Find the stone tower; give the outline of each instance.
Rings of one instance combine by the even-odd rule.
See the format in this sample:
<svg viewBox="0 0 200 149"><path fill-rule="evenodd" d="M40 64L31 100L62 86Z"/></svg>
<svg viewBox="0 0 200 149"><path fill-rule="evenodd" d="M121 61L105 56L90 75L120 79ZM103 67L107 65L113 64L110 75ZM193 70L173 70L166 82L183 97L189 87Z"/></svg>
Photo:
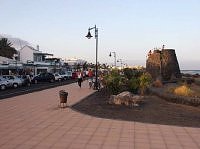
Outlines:
<svg viewBox="0 0 200 149"><path fill-rule="evenodd" d="M148 55L148 57L146 63L146 68L147 72L149 72L152 76L155 81L156 78L160 78L164 81L168 81L173 78L181 78L181 75L179 65L177 59L176 54L174 49L163 49L161 50L155 50L152 52L150 51Z"/></svg>

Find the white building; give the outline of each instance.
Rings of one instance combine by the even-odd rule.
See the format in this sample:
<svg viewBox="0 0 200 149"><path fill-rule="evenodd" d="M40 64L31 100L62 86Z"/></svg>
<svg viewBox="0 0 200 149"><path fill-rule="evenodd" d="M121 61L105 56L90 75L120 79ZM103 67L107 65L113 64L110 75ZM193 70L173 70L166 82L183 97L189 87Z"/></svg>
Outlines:
<svg viewBox="0 0 200 149"><path fill-rule="evenodd" d="M45 58L48 56L53 56L53 54L43 53L43 52L39 50L39 46L37 46L37 49L34 48L30 46L27 45L25 46L21 49L19 50L20 56L20 60L23 64L27 66L28 67L29 65L31 70L31 67L34 67L33 73L36 74L37 74L44 71L48 71L50 67L53 64L45 62Z"/></svg>
<svg viewBox="0 0 200 149"><path fill-rule="evenodd" d="M75 58L71 58L64 61L70 66L73 66L77 64L83 65L86 61L87 63L87 61L81 59Z"/></svg>
<svg viewBox="0 0 200 149"><path fill-rule="evenodd" d="M53 54L43 53L40 51L39 50L39 46L37 46L37 49L34 48L30 46L27 45L25 46L21 49L20 49L19 53L20 51L20 61L25 64L32 62L34 62L36 64L42 64L46 63L44 61L46 56L53 56Z"/></svg>

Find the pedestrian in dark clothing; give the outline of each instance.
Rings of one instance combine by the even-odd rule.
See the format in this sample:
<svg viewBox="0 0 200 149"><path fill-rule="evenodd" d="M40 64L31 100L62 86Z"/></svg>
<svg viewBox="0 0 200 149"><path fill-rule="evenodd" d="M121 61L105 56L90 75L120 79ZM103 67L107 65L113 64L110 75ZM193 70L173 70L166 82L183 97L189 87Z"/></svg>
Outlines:
<svg viewBox="0 0 200 149"><path fill-rule="evenodd" d="M80 72L78 72L78 84L81 89L81 84L83 80L82 75L82 73Z"/></svg>

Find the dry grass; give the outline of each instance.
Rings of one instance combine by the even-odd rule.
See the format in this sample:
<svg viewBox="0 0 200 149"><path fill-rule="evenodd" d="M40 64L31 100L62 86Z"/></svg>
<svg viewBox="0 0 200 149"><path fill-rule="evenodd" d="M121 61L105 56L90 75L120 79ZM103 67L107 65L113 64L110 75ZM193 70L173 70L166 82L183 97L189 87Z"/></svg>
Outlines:
<svg viewBox="0 0 200 149"><path fill-rule="evenodd" d="M184 85L177 87L174 89L174 94L182 96L193 96L194 95L194 91L189 88L188 86Z"/></svg>
<svg viewBox="0 0 200 149"><path fill-rule="evenodd" d="M194 84L190 85L187 85L182 83L180 84L181 83L177 84L164 86L165 93L178 95L182 96L195 97L200 97L200 88L199 86Z"/></svg>
<svg viewBox="0 0 200 149"><path fill-rule="evenodd" d="M174 93L174 91L175 87L166 87L165 92L167 93L171 93L169 94Z"/></svg>

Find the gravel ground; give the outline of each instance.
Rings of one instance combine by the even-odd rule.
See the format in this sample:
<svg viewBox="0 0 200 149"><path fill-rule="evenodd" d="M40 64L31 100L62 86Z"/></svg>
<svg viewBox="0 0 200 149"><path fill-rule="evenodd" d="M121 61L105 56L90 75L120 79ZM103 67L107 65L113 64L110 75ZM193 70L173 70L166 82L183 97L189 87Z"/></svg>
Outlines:
<svg viewBox="0 0 200 149"><path fill-rule="evenodd" d="M157 124L172 125L182 126L195 127L200 127L200 108L184 105L172 103L170 103L156 96L151 95L145 96L144 103L139 107L130 108L123 105L109 105L107 102L110 96L108 92L104 89L91 95L84 99L78 103L72 106L72 110L73 109L82 113L83 113L97 117L103 118L114 119L129 121L133 121L140 122Z"/></svg>

